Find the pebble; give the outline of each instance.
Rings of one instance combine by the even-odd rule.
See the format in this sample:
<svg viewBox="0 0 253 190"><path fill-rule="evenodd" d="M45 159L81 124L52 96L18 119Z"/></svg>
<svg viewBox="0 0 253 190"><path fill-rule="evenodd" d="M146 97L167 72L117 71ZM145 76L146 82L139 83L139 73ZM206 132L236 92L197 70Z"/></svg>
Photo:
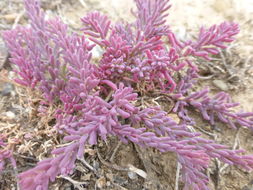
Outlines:
<svg viewBox="0 0 253 190"><path fill-rule="evenodd" d="M9 83L5 83L0 91L0 94L3 96L8 96L12 94L13 90L13 85Z"/></svg>
<svg viewBox="0 0 253 190"><path fill-rule="evenodd" d="M8 111L7 110L6 115L8 118L9 119L14 119L16 117L15 113L11 112L12 111Z"/></svg>
<svg viewBox="0 0 253 190"><path fill-rule="evenodd" d="M221 80L214 80L212 81L214 85L214 86L218 88L223 91L228 91L229 89L228 85L223 81Z"/></svg>
<svg viewBox="0 0 253 190"><path fill-rule="evenodd" d="M133 180L139 177L137 175L135 172L130 172L132 171L128 172L128 177Z"/></svg>

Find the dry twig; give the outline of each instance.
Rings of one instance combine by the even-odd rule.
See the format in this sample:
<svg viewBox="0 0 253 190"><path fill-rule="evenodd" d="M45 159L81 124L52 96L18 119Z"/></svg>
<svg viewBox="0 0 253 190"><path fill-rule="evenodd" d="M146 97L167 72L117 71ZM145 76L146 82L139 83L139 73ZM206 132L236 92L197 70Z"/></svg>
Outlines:
<svg viewBox="0 0 253 190"><path fill-rule="evenodd" d="M120 140L117 145L114 149L112 154L109 160L111 162L113 162L114 158L116 154L116 153L121 145L122 143Z"/></svg>
<svg viewBox="0 0 253 190"><path fill-rule="evenodd" d="M122 167L117 165L118 164L113 164L104 160L100 154L97 148L96 149L98 157L101 162L101 163L110 168L114 169L118 171L129 171L129 169L127 168Z"/></svg>
<svg viewBox="0 0 253 190"><path fill-rule="evenodd" d="M179 179L180 175L181 165L178 161L177 163L177 167L176 174L175 186L175 190L178 190L179 186Z"/></svg>
<svg viewBox="0 0 253 190"><path fill-rule="evenodd" d="M65 176L59 176L59 177L64 179L68 181L73 184L74 188L77 188L79 190L84 190L84 189L83 185L87 185L90 183L86 182L80 182L72 179L72 178Z"/></svg>

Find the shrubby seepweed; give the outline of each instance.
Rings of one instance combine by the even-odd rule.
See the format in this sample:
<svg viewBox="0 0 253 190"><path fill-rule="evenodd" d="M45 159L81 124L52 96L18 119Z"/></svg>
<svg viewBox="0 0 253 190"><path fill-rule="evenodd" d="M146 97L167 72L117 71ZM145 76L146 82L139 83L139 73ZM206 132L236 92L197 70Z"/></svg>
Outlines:
<svg viewBox="0 0 253 190"><path fill-rule="evenodd" d="M81 19L83 26L83 35L68 31L67 26L58 18L46 20L37 0L24 0L26 11L30 21L30 26L19 26L13 30L5 31L3 35L11 56L10 62L15 65L18 77L15 81L20 84L32 89L41 91L45 100L42 104L62 104L62 109L57 110L55 117L57 122L54 127L61 133L65 135L64 140L68 145L52 150L52 157L39 162L35 167L18 175L19 183L22 190L47 190L50 182L54 181L57 176L70 174L75 167L75 160L83 157L85 144L96 145L99 139L105 140L111 136L116 136L124 143L132 142L143 147L151 147L163 152L172 152L176 154L178 161L181 165L181 179L185 185L184 190L208 190L208 177L205 171L209 166L211 159L216 158L230 165L237 165L248 170L253 169L253 156L242 155L243 150L230 150L227 146L218 144L211 140L202 138L200 133L191 131L188 126L196 124L193 118L188 115L189 108L197 110L200 117L214 125L217 122L222 122L233 129L242 126L252 129L253 125L253 113L237 112L232 111L239 104L232 102L230 96L222 91L211 97L207 88L196 92L192 89L198 79L199 64L196 59L212 60L212 55L218 54L221 49L226 49L226 44L232 42L239 29L237 24L226 22L206 28L202 27L196 40L179 40L166 23L167 12L170 7L169 0L135 0L137 8L133 13L136 19L133 23L124 22L112 24L108 17L98 12L89 13ZM137 103L142 95L159 94L166 94L174 103L174 108L169 112L175 112L180 119L179 124L171 118L169 113L159 107L149 107L141 106ZM13 158L12 153L5 149L0 154L0 169L4 170L4 161ZM98 61L93 59L92 52L96 45L103 51ZM3 149L6 144L0 139L0 145Z"/></svg>

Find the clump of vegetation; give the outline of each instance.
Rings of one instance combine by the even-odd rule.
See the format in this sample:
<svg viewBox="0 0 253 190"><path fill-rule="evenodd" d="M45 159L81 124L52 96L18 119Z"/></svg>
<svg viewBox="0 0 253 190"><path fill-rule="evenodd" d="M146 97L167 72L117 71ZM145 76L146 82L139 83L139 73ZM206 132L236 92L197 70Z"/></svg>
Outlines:
<svg viewBox="0 0 253 190"><path fill-rule="evenodd" d="M184 189L208 189L208 177L205 172L213 158L217 158L230 165L237 165L248 170L253 169L253 156L242 155L243 150L230 150L227 146L218 144L213 141L202 138L200 133L191 131L189 127L195 123L194 119L188 115L189 110L193 108L199 112L199 116L208 121L213 125L217 122L222 122L232 128L243 126L253 129L253 113L243 112L235 112L233 108L240 104L231 102L230 96L224 92L220 92L210 98L208 88L196 92L192 89L198 79L199 63L195 61L196 58L211 60L211 56L219 53L219 49L225 49L228 42L232 42L239 31L237 24L227 22L207 28L201 28L195 41L188 40L184 41L178 39L166 23L167 11L170 7L168 0L135 0L137 10L133 13L136 18L135 22L131 23L125 22L114 24L105 16L98 12L90 13L81 19L84 25L82 29L83 35L69 32L67 26L58 18L46 20L37 0L24 0L27 14L32 25L26 27L20 26L3 34L11 56L10 62L17 66L15 71L19 77L14 81L34 90L38 90L43 94L44 100L40 102L43 109L39 110L45 114L50 105L62 105L55 113L56 123L54 127L61 134L65 135L63 141L69 143L52 151L53 156L37 163L37 166L18 175L20 189L29 190L47 190L50 182L54 181L57 176L70 174L75 167L75 160L83 157L86 144L95 145L99 139L105 140L111 136L116 136L124 143L132 142L143 147L151 147L163 152L172 152L176 154L178 161L181 165L181 178L185 185ZM140 99L143 95L150 96L165 95L173 104L173 110L162 110L162 108L142 105ZM12 151L8 149L8 145L4 136L0 136L0 170L4 170L4 162L9 159L16 166ZM92 53L95 47L99 47L103 52L98 61L93 59ZM170 112L175 112L180 119L180 123L175 121L170 117Z"/></svg>

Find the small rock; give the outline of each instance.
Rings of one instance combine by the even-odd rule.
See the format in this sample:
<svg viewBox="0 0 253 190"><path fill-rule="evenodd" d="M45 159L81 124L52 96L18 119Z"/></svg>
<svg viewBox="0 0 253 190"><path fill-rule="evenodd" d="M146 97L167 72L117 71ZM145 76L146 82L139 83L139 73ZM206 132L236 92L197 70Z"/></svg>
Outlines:
<svg viewBox="0 0 253 190"><path fill-rule="evenodd" d="M13 85L9 83L5 83L3 86L3 87L0 92L1 95L4 96L8 96L12 94L13 90Z"/></svg>
<svg viewBox="0 0 253 190"><path fill-rule="evenodd" d="M8 111L7 110L6 115L8 118L9 119L14 119L16 117L15 113L11 112L12 111Z"/></svg>
<svg viewBox="0 0 253 190"><path fill-rule="evenodd" d="M214 85L215 86L221 90L224 91L228 91L229 89L228 85L223 81L221 80L214 80L212 81Z"/></svg>
<svg viewBox="0 0 253 190"><path fill-rule="evenodd" d="M130 172L132 171L128 172L128 177L133 180L139 177L137 175L135 172Z"/></svg>

